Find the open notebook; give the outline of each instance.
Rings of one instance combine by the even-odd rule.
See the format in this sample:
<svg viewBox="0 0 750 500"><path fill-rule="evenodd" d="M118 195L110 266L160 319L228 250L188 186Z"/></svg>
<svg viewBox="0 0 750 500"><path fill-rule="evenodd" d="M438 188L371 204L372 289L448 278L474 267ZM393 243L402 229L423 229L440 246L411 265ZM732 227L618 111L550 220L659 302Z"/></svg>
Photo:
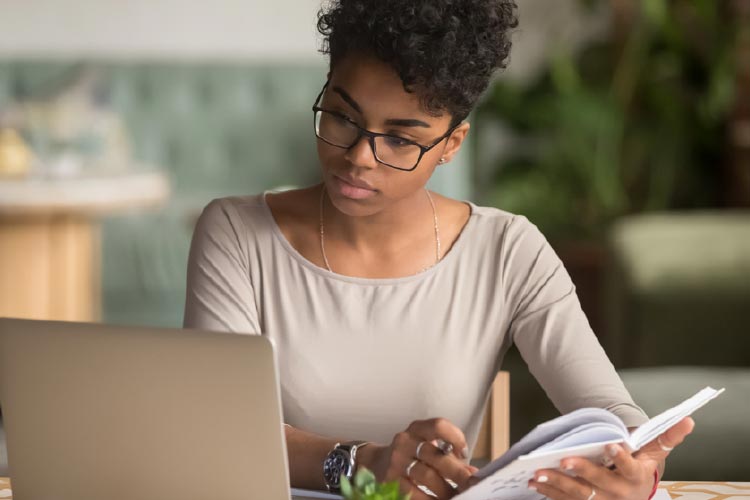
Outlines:
<svg viewBox="0 0 750 500"><path fill-rule="evenodd" d="M584 457L607 465L611 463L605 452L606 445L616 443L621 444L632 453L649 443L678 422L722 393L724 389L717 390L708 386L690 398L653 418L630 433L620 419L608 411L598 408L588 408L580 409L539 425L501 456L477 472L475 476L483 480L457 497L453 500L538 500L545 497L528 489L527 484L537 470L547 468L558 468L562 459L569 457Z"/></svg>

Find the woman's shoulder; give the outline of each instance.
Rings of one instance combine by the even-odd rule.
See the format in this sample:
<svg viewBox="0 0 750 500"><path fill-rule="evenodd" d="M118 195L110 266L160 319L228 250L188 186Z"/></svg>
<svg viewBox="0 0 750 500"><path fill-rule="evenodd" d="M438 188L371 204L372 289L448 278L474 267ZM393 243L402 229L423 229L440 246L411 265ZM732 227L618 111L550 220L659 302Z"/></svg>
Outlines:
<svg viewBox="0 0 750 500"><path fill-rule="evenodd" d="M252 195L222 197L211 200L203 209L198 221L198 226L214 227L228 225L235 226L256 227L263 222L264 216L264 209L263 194L256 194Z"/></svg>
<svg viewBox="0 0 750 500"><path fill-rule="evenodd" d="M311 189L297 189L285 191L270 191L251 195L223 197L212 200L204 209L198 221L196 231L209 232L231 232L244 239L257 240L265 235L270 237L277 229L285 233L287 228L301 224L305 225L310 217L309 203L301 202L312 196Z"/></svg>
<svg viewBox="0 0 750 500"><path fill-rule="evenodd" d="M523 215L510 212L496 207L477 205L470 202L475 228L474 234L476 238L488 239L492 239L499 242L517 239L525 239L529 238L536 239L544 237L536 226L528 218Z"/></svg>

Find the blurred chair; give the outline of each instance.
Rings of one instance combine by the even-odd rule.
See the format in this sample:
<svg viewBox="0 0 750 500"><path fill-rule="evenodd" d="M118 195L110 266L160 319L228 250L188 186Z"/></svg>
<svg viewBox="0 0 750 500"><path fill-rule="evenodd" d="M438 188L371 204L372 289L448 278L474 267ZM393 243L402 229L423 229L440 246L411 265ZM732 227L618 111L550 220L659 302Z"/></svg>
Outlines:
<svg viewBox="0 0 750 500"><path fill-rule="evenodd" d="M472 463L478 466L487 463L503 454L509 448L510 440L510 374L506 371L500 371L494 380L476 444L472 456Z"/></svg>
<svg viewBox="0 0 750 500"><path fill-rule="evenodd" d="M747 417L747 402L750 398L750 241L750 212L698 212L633 216L622 219L613 228L609 240L612 273L608 288L608 328L603 343L635 400L651 417L708 385L728 388L726 393L696 414L696 431L668 462L667 478L682 480L742 480L750 475L746 451L750 446L750 424Z"/></svg>
<svg viewBox="0 0 750 500"><path fill-rule="evenodd" d="M2 413L0 413L0 477L8 477L8 472L7 451L5 434L2 417Z"/></svg>

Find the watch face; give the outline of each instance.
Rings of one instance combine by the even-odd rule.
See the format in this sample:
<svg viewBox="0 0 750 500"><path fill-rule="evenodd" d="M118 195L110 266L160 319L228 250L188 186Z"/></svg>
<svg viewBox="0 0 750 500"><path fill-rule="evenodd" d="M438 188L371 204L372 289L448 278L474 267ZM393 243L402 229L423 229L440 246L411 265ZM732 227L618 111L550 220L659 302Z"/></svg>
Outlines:
<svg viewBox="0 0 750 500"><path fill-rule="evenodd" d="M349 454L344 451L339 449L335 449L329 454L324 463L324 477L326 482L331 488L339 488L341 474L350 477L352 468L350 460Z"/></svg>

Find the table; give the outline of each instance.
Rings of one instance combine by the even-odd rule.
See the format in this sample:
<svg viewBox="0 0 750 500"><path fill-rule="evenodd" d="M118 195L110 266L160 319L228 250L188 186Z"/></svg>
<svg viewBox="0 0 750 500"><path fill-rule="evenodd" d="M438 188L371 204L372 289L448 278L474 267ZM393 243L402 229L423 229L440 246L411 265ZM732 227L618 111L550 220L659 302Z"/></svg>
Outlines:
<svg viewBox="0 0 750 500"><path fill-rule="evenodd" d="M77 321L96 321L100 314L100 263L99 218L104 215L135 209L157 206L168 198L169 184L166 176L159 171L126 172L58 178L31 177L22 179L0 179L0 286L0 316Z"/></svg>
<svg viewBox="0 0 750 500"><path fill-rule="evenodd" d="M662 496L665 492L671 500L722 500L728 500L732 499L741 500L750 498L750 482L700 482L678 481L664 481L660 483L657 495ZM0 478L0 499L7 500L12 500L12 495L10 489L10 480L7 478Z"/></svg>

